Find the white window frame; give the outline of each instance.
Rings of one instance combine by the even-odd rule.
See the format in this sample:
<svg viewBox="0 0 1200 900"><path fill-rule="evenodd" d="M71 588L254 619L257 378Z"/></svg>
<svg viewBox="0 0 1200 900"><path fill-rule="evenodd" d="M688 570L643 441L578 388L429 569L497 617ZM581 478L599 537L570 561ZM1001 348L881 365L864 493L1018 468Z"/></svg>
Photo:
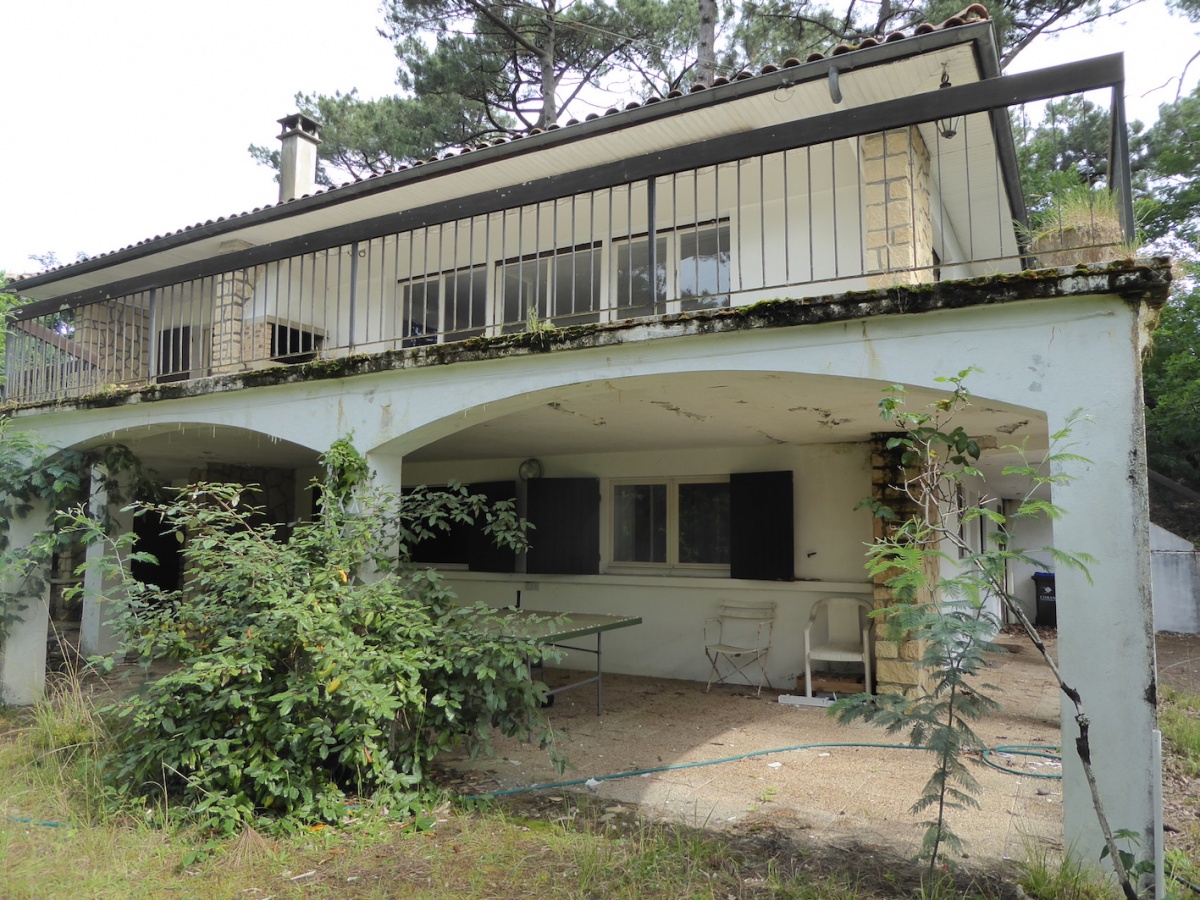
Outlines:
<svg viewBox="0 0 1200 900"><path fill-rule="evenodd" d="M607 574L652 574L659 575L682 574L701 577L729 577L731 565L714 563L679 563L679 486L683 484L697 484L730 483L729 475L688 475L684 476L655 476L610 478L603 481L601 512L602 544L602 570ZM616 502L615 488L623 485L666 485L667 491L666 562L654 562L618 561L614 559L615 551Z"/></svg>
<svg viewBox="0 0 1200 900"><path fill-rule="evenodd" d="M490 314L492 306L488 293L486 263L474 263L419 277L407 277L398 279L399 291L397 317L399 324L397 341L403 346L419 346L422 338L434 338L423 343L444 343L448 335L455 336L475 331L480 335L488 334L491 323ZM473 298L481 310L483 321L466 328L458 328L452 331L447 328L447 307L448 297L447 282L465 275L470 279L477 273L481 275L482 299ZM438 284L437 315L437 330L419 335L404 334L405 325L408 321L409 303L414 288L418 286L425 287L434 283Z"/></svg>
<svg viewBox="0 0 1200 900"><path fill-rule="evenodd" d="M588 312L574 315L553 310L545 318L557 326L568 326L572 324L587 324L585 317L595 315L597 323L608 321L610 304L605 283L605 255L610 245L599 239L570 246L541 250L531 253L496 260L494 265L492 312L490 334L514 333L525 330L525 323L505 320L505 285L508 269L515 268L520 272L524 266L538 267L546 262L545 279L540 285L537 296L540 305L549 307L551 299L557 303L558 298L554 289L555 262L561 257L589 252L596 270L596 278L592 288L593 307Z"/></svg>
<svg viewBox="0 0 1200 900"><path fill-rule="evenodd" d="M727 229L729 234L728 253L727 289L724 295L714 295L729 297L728 305L732 307L736 269L734 246L735 224L731 215L694 223L688 223L658 228L654 239L665 239L667 255L666 263L665 306L661 313L672 314L683 312L684 302L698 298L680 296L682 252L682 240L689 235L700 237L710 231L719 233L721 229ZM620 289L619 256L622 249L631 248L638 243L645 243L649 246L650 235L646 232L629 235L614 236L611 241L609 272L610 287L607 306L614 310L614 317L619 320L627 314L620 308L618 293Z"/></svg>

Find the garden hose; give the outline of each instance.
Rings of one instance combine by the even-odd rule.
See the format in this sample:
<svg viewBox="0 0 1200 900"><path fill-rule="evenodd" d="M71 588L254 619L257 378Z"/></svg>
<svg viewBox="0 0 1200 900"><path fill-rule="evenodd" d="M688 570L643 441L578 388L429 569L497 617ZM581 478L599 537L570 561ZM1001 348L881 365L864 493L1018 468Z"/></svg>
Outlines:
<svg viewBox="0 0 1200 900"><path fill-rule="evenodd" d="M772 754L812 749L839 748L895 749L902 750L930 750L923 746L874 743L846 742L842 743L819 743L795 745L756 751L715 759L658 766L590 778L538 784L463 797L464 800L478 800L495 798L533 791L554 789L584 785L590 781L601 782L676 770L714 765ZM983 761L990 766L1006 773L1043 778L1061 778L1061 774L1026 773L998 765L988 758L991 753L1000 752L1043 757L1049 759L1060 760L1059 756L1037 751L1056 750L1060 748L1028 745L1005 745L983 750Z"/></svg>

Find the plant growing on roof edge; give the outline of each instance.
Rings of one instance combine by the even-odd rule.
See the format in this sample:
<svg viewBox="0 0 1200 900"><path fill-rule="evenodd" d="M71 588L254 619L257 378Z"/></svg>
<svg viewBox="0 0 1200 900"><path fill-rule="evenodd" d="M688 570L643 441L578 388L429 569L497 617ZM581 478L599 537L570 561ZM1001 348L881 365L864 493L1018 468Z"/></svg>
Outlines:
<svg viewBox="0 0 1200 900"><path fill-rule="evenodd" d="M1003 468L1002 474L1026 477L1031 486L1009 514L988 508L986 496L967 504L963 487L984 480L977 466L982 447L953 419L971 402L965 383L974 368L937 380L950 386L950 393L919 411L906 410L903 386L889 387L879 405L881 417L901 429L886 445L899 455L899 480L892 487L917 510L904 517L877 497L861 502L886 523L884 537L869 545L867 567L873 577L883 576L897 603L877 612L897 636L904 634L924 643L921 665L931 673L927 691L911 698L899 694L859 695L838 701L830 710L843 724L860 719L894 733L906 731L913 746L925 746L936 755L935 770L912 811L937 810L927 825L922 851L929 861L928 880L935 884L936 865L945 848L960 844L946 820L948 810L974 807L978 787L961 756L983 747L970 725L998 704L981 692L989 687L970 679L979 673L997 623L985 607L991 597L1018 621L1051 670L1061 691L1073 702L1079 733L1073 743L1087 780L1108 856L1127 899L1137 898L1125 856L1118 847L1099 795L1091 762L1088 720L1079 691L1067 684L1019 602L1006 590L1004 572L1010 561L1043 565L1026 551L1011 545L1006 527L1011 521L1060 518L1062 511L1040 495L1052 486L1070 480L1061 465L1087 461L1071 451L1070 437L1073 426L1082 418L1078 412L1051 438L1049 451L1039 463L1030 462L1023 446L1005 447L1020 454L1021 463ZM1092 557L1048 547L1039 549L1057 563L1086 573ZM973 547L961 527L984 520L995 526L991 546ZM943 575L942 563L952 564L957 571Z"/></svg>
<svg viewBox="0 0 1200 900"><path fill-rule="evenodd" d="M544 655L535 641L503 635L490 609L458 606L437 573L406 563L410 546L452 522L482 521L487 532L513 548L524 546L524 532L509 503L494 504L459 487L446 492L419 490L400 496L368 488L369 468L346 439L326 453L320 517L296 524L287 539L279 540L272 524L255 525L243 486L196 483L166 502L134 504L135 515L161 514L166 527L182 537L186 588L168 592L130 578L132 535L117 537L100 564L121 581L115 622L142 663L164 658L184 664L104 712L113 718L114 749L101 770L118 803L161 810L160 799L180 800L204 826L227 832L260 817L274 817L273 828L286 829L301 821L339 821L350 797L371 797L398 815L414 809L429 781L432 758L449 747L465 744L472 754L487 749L491 727L516 735L536 734L547 747L552 737L538 709L545 690L530 680L527 661ZM91 540L108 540L89 518L76 510L65 523Z"/></svg>

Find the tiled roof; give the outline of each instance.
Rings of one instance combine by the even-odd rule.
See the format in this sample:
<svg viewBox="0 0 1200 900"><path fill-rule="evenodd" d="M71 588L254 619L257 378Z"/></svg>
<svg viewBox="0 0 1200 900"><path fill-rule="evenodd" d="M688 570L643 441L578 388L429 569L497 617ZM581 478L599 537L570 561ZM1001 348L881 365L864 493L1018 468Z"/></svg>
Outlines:
<svg viewBox="0 0 1200 900"><path fill-rule="evenodd" d="M620 109L614 106L603 113L590 113L582 121L589 121L656 104L665 99L672 99L734 82L767 75L789 68L878 46L990 19L988 11L982 4L974 3L940 23L922 23L913 28L911 36L898 30L881 39L867 38L857 45L838 44L827 55L816 51L802 61L794 56L777 65L766 64L756 73L744 69L731 78L719 76L709 84L694 82L686 92L680 89L672 90L666 98L652 96L641 102L630 102ZM93 261L141 247L174 235L181 235L200 228L245 217L270 209L284 206L307 197L332 193L344 188L438 161L468 154L486 147L521 141L527 137L579 125L582 120L572 118L564 125L552 124L545 129L535 128L524 134L499 138L473 146L454 149L365 178L358 178L289 200L189 225L175 231L153 236L118 249L45 270L38 275L66 270L80 263Z"/></svg>

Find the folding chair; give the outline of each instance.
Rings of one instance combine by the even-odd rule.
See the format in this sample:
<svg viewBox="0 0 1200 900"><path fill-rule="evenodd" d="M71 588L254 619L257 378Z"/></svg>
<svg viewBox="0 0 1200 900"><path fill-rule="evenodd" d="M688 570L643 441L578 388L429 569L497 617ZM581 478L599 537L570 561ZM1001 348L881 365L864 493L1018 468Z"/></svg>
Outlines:
<svg viewBox="0 0 1200 900"><path fill-rule="evenodd" d="M773 690L766 673L767 658L769 651L776 603L769 601L723 600L720 605L718 615L705 621L705 652L712 666L705 692L715 683L728 683L727 679L739 674L750 686L755 684L748 669L756 663L760 671L756 690L760 695L763 684ZM722 675L720 664L723 660L730 670Z"/></svg>

